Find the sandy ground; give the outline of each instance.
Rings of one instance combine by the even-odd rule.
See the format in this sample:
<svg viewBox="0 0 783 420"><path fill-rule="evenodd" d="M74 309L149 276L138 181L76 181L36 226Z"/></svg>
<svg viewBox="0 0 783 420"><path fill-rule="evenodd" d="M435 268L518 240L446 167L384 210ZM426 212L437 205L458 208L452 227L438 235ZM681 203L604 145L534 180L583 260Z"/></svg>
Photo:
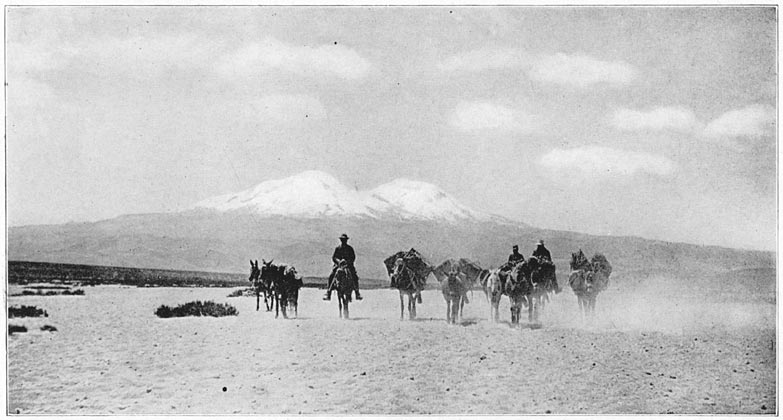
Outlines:
<svg viewBox="0 0 783 420"><path fill-rule="evenodd" d="M775 304L750 302L710 303L693 296L665 297L652 293L630 297L609 290L599 298L597 319L588 324L579 319L576 300L570 290L555 297L538 325L509 326L508 301L504 298L499 325L488 321L489 309L482 292L474 292L461 325L446 325L444 300L438 291L426 291L417 322L399 321L399 294L392 290L366 290L365 300L351 305L352 320L339 320L336 300L323 303L321 290L301 289L299 319L275 319L273 314L255 311L254 298L226 298L231 289L148 289L104 286L87 288L83 297L10 297L9 305L35 305L49 312L49 318L10 319L8 323L27 326L32 332L8 336L8 412L27 414L230 414L234 413L317 414L427 414L776 413L776 367ZM153 312L160 304L175 305L198 299L232 303L239 311L238 317L158 319ZM57 327L56 333L37 330L44 323Z"/></svg>

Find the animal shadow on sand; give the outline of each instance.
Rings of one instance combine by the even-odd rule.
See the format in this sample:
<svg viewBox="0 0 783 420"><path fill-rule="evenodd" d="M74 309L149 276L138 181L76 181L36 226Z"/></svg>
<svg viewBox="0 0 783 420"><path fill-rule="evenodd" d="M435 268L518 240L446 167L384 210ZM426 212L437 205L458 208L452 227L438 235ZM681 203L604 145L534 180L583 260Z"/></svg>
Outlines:
<svg viewBox="0 0 783 420"><path fill-rule="evenodd" d="M504 325L511 329L530 330L535 330L543 328L543 324L539 322L537 323L521 323L516 325L512 325L511 321L500 321L496 324L500 325Z"/></svg>

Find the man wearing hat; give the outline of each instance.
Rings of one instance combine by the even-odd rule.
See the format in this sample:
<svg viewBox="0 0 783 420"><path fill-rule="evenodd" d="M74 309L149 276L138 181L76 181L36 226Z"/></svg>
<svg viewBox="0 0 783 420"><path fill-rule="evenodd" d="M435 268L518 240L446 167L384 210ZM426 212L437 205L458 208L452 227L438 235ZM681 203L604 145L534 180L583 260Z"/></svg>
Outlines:
<svg viewBox="0 0 783 420"><path fill-rule="evenodd" d="M518 245L513 245L512 250L512 254L509 255L508 260L508 265L512 266L512 267L516 265L518 263L524 261L524 256L518 252Z"/></svg>
<svg viewBox="0 0 783 420"><path fill-rule="evenodd" d="M356 299L358 300L362 300L359 290L358 283L358 276L354 264L356 258L354 250L351 246L347 244L349 237L343 233L339 238L341 242L339 246L335 248L332 258L334 265L327 284L327 293L323 300L330 300L332 291L333 281L336 271L338 265L341 260L345 260L348 264L349 269L354 279Z"/></svg>
<svg viewBox="0 0 783 420"><path fill-rule="evenodd" d="M537 244L537 248L533 251L532 256L541 258L547 260L551 262L552 260L550 252L545 248L543 239L540 239Z"/></svg>

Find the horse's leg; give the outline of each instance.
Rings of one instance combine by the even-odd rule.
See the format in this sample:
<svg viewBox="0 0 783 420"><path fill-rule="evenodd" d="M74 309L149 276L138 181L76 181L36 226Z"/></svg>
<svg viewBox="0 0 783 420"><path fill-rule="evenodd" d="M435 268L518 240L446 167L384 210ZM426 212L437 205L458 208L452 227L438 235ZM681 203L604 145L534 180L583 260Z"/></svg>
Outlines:
<svg viewBox="0 0 783 420"><path fill-rule="evenodd" d="M297 319L298 317L298 298L299 290L297 289L294 293L294 297L293 304L294 314Z"/></svg>
<svg viewBox="0 0 783 420"><path fill-rule="evenodd" d="M287 313L288 301L288 294L287 292L282 295L281 296L282 300L281 309L282 314L284 319L288 319Z"/></svg>
<svg viewBox="0 0 783 420"><path fill-rule="evenodd" d="M401 290L399 290L400 306L400 319L401 321L404 320L404 300L403 291Z"/></svg>
<svg viewBox="0 0 783 420"><path fill-rule="evenodd" d="M462 317L460 316L462 297L460 296L456 298L456 300L452 302L452 322L456 324L456 323L461 322Z"/></svg>
<svg viewBox="0 0 783 420"><path fill-rule="evenodd" d="M527 296L528 306L528 322L532 323L534 319L535 305L535 301L532 295Z"/></svg>
<svg viewBox="0 0 783 420"><path fill-rule="evenodd" d="M256 287L256 292L257 302L256 311L259 311L260 305L260 292Z"/></svg>
<svg viewBox="0 0 783 420"><path fill-rule="evenodd" d="M347 292L349 293L346 297L344 306L343 307L344 315L344 319L349 319L349 300L351 291Z"/></svg>
<svg viewBox="0 0 783 420"><path fill-rule="evenodd" d="M493 298L493 299L491 303L491 308L492 318L496 323L499 322L499 312L500 298Z"/></svg>
<svg viewBox="0 0 783 420"><path fill-rule="evenodd" d="M459 306L459 322L462 322L463 318L463 313L465 301L465 297L464 296L460 296L459 300L458 298Z"/></svg>
<svg viewBox="0 0 783 420"><path fill-rule="evenodd" d="M415 297L411 297L410 299L409 297L409 302L410 318L412 319L416 319L416 299ZM420 299L420 296L417 297Z"/></svg>

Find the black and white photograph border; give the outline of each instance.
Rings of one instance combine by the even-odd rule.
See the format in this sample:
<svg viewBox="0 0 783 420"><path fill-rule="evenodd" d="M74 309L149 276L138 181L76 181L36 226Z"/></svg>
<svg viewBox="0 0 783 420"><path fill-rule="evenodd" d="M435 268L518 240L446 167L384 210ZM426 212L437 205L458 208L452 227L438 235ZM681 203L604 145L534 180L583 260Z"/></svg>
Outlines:
<svg viewBox="0 0 783 420"><path fill-rule="evenodd" d="M365 416L778 415L778 356L778 4L577 4L556 4L147 4L4 4L5 145L6 415L182 415Z"/></svg>

